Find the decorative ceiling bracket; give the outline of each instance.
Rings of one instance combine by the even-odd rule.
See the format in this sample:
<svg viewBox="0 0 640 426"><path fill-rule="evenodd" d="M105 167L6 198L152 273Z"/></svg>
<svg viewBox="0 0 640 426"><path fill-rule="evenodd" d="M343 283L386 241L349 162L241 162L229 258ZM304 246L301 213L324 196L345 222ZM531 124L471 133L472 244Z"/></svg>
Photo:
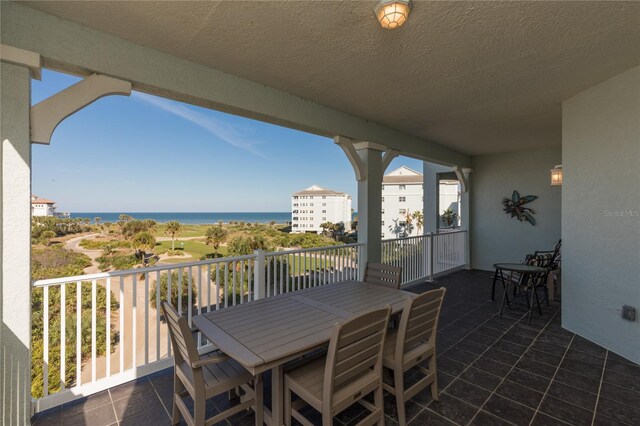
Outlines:
<svg viewBox="0 0 640 426"><path fill-rule="evenodd" d="M97 100L103 97L111 95L124 95L129 96L131 92L131 83L102 75L94 74L31 107L30 115L31 129L31 143L49 144L54 130L64 119Z"/></svg>
<svg viewBox="0 0 640 426"><path fill-rule="evenodd" d="M364 164L362 160L358 154L355 145L355 141L349 138L342 136L335 136L334 139L334 143L338 145L344 152L352 166L354 170L356 177L356 181L362 181L366 179L366 174Z"/></svg>
<svg viewBox="0 0 640 426"><path fill-rule="evenodd" d="M468 184L469 174L473 170L469 168L462 168L457 166L453 168L456 175L461 186L461 192L465 193L468 192L469 187Z"/></svg>
<svg viewBox="0 0 640 426"><path fill-rule="evenodd" d="M383 175L386 170L390 164L392 160L396 158L399 154L399 152L392 149L388 149L390 150L385 151L382 158L382 165Z"/></svg>
<svg viewBox="0 0 640 426"><path fill-rule="evenodd" d="M31 71L32 79L41 80L41 58L39 54L34 52L29 51L3 44L0 44L0 61L29 68Z"/></svg>

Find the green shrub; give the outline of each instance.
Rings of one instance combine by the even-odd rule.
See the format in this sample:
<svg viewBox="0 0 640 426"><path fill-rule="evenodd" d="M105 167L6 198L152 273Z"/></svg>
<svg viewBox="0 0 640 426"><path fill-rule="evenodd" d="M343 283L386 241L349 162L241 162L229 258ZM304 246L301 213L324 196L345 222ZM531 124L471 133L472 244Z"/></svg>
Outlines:
<svg viewBox="0 0 640 426"><path fill-rule="evenodd" d="M79 275L83 274L85 268L91 265L91 259L87 256L83 254L68 250L58 246L51 246L43 248L33 248L31 253L32 257L31 261L32 277L33 280L54 278Z"/></svg>
<svg viewBox="0 0 640 426"><path fill-rule="evenodd" d="M99 250L107 248L111 249L120 248L130 248L130 243L126 241L122 240L108 240L84 239L80 241L79 245L83 248L87 250Z"/></svg>
<svg viewBox="0 0 640 426"><path fill-rule="evenodd" d="M48 299L49 317L49 334L48 389L49 393L58 392L63 382L67 388L74 385L76 381L76 342L77 297L75 284L66 285L65 301L65 360L60 360L61 342L61 296L60 287L56 286L50 287ZM41 398L44 394L44 320L43 316L44 300L44 289L40 287L34 289L32 293L32 366L31 373L32 379L31 390L33 398ZM117 344L119 336L113 328L107 333L106 324L106 307L109 299L112 312L117 312L117 302L113 296L109 297L105 288L98 284L96 295L96 355L101 357L106 351L106 343L107 335L110 340L112 349ZM81 289L81 359L84 360L91 356L91 333L92 315L91 302L92 290L90 282L82 282ZM65 377L60 378L60 368L61 362L65 362Z"/></svg>
<svg viewBox="0 0 640 426"><path fill-rule="evenodd" d="M105 271L110 269L119 270L124 270L133 269L140 261L135 255L131 254L125 255L112 254L110 255L103 255L97 258L98 266L100 270Z"/></svg>
<svg viewBox="0 0 640 426"><path fill-rule="evenodd" d="M171 271L171 305L177 308L179 301L179 290L181 293L181 301L182 311L186 311L189 305L188 294L189 285L191 285L192 297L192 308L197 299L197 290L195 286L195 281L192 276L189 284L189 277L187 273L182 273L181 286L178 285L179 279L179 275L177 271ZM168 292L167 287L168 277L168 273L162 273L160 277L160 301L168 300ZM157 279L152 283L152 288L149 297L149 301L152 307L156 309L160 309L156 305Z"/></svg>

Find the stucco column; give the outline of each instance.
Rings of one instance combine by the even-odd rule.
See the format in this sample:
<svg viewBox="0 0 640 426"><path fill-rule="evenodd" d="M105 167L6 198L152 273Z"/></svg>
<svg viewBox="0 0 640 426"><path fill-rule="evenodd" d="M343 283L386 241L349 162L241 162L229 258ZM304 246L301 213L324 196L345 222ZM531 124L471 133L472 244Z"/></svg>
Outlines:
<svg viewBox="0 0 640 426"><path fill-rule="evenodd" d="M466 263L465 269L470 269L471 261L471 252L470 248L471 244L470 237L470 220L471 216L470 211L470 200L471 182L470 178L471 174L469 169L462 169L462 173L464 177L464 182L461 186L460 203L460 229L466 231L466 251L465 255Z"/></svg>
<svg viewBox="0 0 640 426"><path fill-rule="evenodd" d="M380 262L381 258L381 219L382 185L383 172L382 163L382 154L381 150L369 147L357 148L357 153L362 161L365 174L365 179L358 181L358 243L366 243L366 248L361 253L360 260L360 277L364 277L364 267L367 261L372 262Z"/></svg>
<svg viewBox="0 0 640 426"><path fill-rule="evenodd" d="M30 83L31 71L27 68L3 62L1 66L0 95L0 138L2 145L0 152L1 175L0 210L0 235L3 242L0 246L2 262L0 281L0 317L2 321L0 329L0 396L2 408L2 424L29 424L31 413L31 382L30 378L31 362L31 295L30 272L30 233L31 155L29 117L30 105Z"/></svg>
<svg viewBox="0 0 640 426"><path fill-rule="evenodd" d="M423 206L424 226L423 230L424 234L435 233L437 232L439 220L438 204L439 194L438 173L449 170L449 168L428 162L423 162Z"/></svg>

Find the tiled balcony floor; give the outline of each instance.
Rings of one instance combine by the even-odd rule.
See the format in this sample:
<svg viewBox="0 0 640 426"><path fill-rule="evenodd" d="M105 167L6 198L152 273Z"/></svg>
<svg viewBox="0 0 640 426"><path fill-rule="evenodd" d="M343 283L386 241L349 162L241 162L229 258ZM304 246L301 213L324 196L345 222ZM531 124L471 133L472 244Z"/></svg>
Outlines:
<svg viewBox="0 0 640 426"><path fill-rule="evenodd" d="M441 318L438 339L438 378L441 391L440 402L432 401L428 388L407 403L407 415L412 425L503 425L563 425L640 425L640 367L560 327L560 304L556 302L549 307L543 306L543 317L534 312L531 324L527 324L523 305L498 317L499 303L489 301L492 274L478 271L462 271L442 278L435 284L420 284L407 289L418 293L441 285L448 289ZM39 425L101 425L118 424L156 425L169 424L171 406L172 370L165 370L41 414L32 420ZM356 424L363 414L357 405L340 414L335 425ZM396 425L395 400L386 394L385 401L386 425ZM208 402L208 416L230 404L225 395ZM244 412L230 419L231 425L253 425L253 412ZM269 377L265 377L266 404L270 405ZM319 416L309 418L318 421Z"/></svg>

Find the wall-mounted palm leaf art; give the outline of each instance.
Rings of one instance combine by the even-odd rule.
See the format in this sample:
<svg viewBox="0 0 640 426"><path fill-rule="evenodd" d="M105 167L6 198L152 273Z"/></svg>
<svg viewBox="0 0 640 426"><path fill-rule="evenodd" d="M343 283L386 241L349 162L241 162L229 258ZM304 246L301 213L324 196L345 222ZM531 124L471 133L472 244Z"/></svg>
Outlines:
<svg viewBox="0 0 640 426"><path fill-rule="evenodd" d="M502 203L504 207L503 210L505 212L513 218L517 218L520 222L528 222L535 226L536 222L534 217L535 211L530 208L524 206L538 198L539 197L532 195L520 196L518 191L514 190L511 197L512 198L504 197Z"/></svg>

